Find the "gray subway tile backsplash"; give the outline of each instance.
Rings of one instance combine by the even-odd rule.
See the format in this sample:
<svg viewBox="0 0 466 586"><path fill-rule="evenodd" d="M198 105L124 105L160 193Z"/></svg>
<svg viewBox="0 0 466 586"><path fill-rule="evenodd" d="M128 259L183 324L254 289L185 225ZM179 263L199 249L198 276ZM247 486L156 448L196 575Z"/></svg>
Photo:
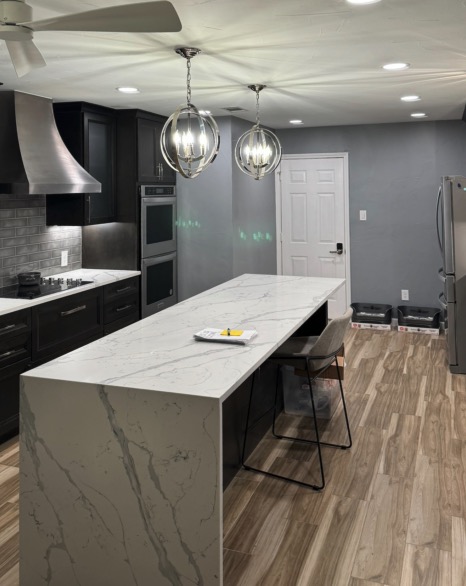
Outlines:
<svg viewBox="0 0 466 586"><path fill-rule="evenodd" d="M79 269L82 265L81 247L82 243L82 227L45 226L45 196L26 196L4 195L0 194L0 287L6 286L17 283L17 273L26 271L40 270L45 277L66 271ZM69 254L69 263L67 267L61 267L61 250L67 250Z"/></svg>

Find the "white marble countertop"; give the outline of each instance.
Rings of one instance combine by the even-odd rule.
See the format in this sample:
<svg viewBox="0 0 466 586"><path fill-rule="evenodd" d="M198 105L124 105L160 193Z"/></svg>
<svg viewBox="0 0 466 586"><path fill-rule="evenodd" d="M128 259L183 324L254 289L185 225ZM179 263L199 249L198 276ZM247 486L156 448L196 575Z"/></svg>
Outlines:
<svg viewBox="0 0 466 586"><path fill-rule="evenodd" d="M78 293L128 278L140 275L140 271L96 269L78 269L80 270L69 271L54 275L53 278L80 278L84 280L93 281L90 284L64 291L36 298L31 300L27 299L18 299L0 298L0 315L6 314L47 302L60 298Z"/></svg>
<svg viewBox="0 0 466 586"><path fill-rule="evenodd" d="M311 315L344 283L343 279L282 276L249 274L238 277L156 314L28 372L23 376L111 386L213 398L224 400L294 331ZM195 341L192 335L205 327L256 328L259 335L247 346Z"/></svg>

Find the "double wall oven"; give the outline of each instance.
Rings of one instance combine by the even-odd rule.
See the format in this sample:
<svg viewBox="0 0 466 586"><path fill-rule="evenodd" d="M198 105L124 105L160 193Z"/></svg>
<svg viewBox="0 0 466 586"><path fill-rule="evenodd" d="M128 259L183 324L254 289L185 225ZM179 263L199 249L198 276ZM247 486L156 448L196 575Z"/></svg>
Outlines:
<svg viewBox="0 0 466 586"><path fill-rule="evenodd" d="M141 283L142 287L141 312L143 318L148 316L177 303L177 255L176 220L177 216L176 201L176 186L148 185L140 185L141 209L140 219L141 255Z"/></svg>

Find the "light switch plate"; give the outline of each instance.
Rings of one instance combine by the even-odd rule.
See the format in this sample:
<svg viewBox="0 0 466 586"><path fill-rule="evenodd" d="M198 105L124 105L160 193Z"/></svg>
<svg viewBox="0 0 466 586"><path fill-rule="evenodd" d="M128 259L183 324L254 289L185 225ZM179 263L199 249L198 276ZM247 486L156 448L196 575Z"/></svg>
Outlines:
<svg viewBox="0 0 466 586"><path fill-rule="evenodd" d="M63 267L68 265L68 252L67 250L63 250L62 252L61 250L61 266Z"/></svg>
<svg viewBox="0 0 466 586"><path fill-rule="evenodd" d="M401 299L404 301L409 301L409 290L401 290Z"/></svg>
<svg viewBox="0 0 466 586"><path fill-rule="evenodd" d="M367 217L366 210L360 210L359 217L360 215L360 221L366 221L367 219Z"/></svg>

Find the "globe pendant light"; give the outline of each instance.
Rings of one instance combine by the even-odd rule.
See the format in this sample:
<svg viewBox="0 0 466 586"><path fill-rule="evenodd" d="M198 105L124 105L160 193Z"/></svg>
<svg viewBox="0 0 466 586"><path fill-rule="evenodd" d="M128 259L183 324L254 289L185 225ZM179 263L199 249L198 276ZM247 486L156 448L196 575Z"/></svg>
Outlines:
<svg viewBox="0 0 466 586"><path fill-rule="evenodd" d="M239 138L235 150L235 159L238 166L243 172L257 180L261 179L274 171L280 162L281 158L281 145L276 135L269 130L261 128L260 124L259 109L259 93L267 86L256 84L247 87L256 93L256 124Z"/></svg>
<svg viewBox="0 0 466 586"><path fill-rule="evenodd" d="M197 48L178 48L175 52L187 59L187 103L178 107L176 111L169 117L164 126L161 135L161 147L163 155L167 163L184 177L189 179L197 177L215 158L219 150L220 138L217 124L211 116L205 113L201 114L191 101L191 59L201 52Z"/></svg>

